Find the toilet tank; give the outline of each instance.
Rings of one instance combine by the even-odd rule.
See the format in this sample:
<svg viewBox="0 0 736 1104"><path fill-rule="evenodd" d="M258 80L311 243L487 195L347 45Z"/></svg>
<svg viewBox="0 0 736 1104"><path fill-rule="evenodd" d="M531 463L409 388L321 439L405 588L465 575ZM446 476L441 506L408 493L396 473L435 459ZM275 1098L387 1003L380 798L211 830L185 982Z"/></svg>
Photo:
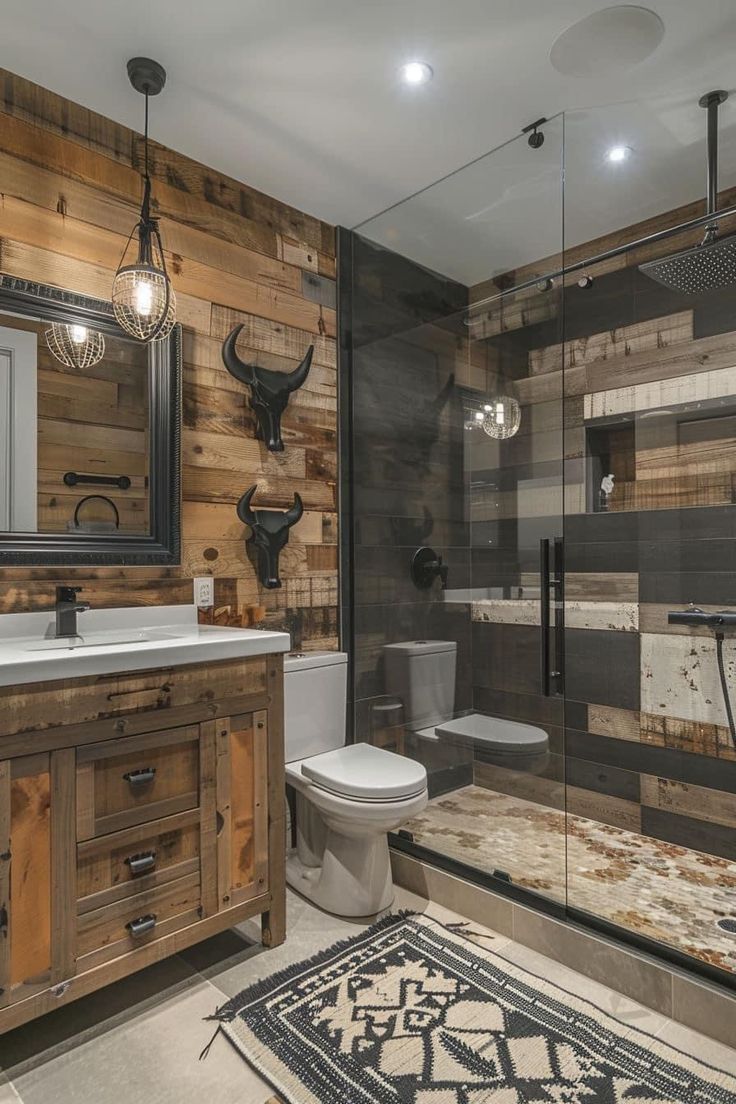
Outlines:
<svg viewBox="0 0 736 1104"><path fill-rule="evenodd" d="M287 654L284 663L284 716L285 758L287 763L344 746L346 735L347 654L340 652L312 652Z"/></svg>
<svg viewBox="0 0 736 1104"><path fill-rule="evenodd" d="M391 644L384 647L386 690L388 694L398 696L403 700L407 727L415 729L436 725L454 716L457 644L453 641L431 640L416 640Z"/></svg>

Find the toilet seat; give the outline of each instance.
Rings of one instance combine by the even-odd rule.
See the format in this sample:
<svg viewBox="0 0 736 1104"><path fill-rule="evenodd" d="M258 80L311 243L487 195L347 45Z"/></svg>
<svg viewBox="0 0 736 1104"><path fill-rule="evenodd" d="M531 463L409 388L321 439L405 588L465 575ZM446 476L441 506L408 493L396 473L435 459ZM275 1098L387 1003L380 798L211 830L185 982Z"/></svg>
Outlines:
<svg viewBox="0 0 736 1104"><path fill-rule="evenodd" d="M299 764L301 775L314 786L345 799L361 802L400 802L423 793L427 787L427 775L424 766L410 759L366 743L356 743L301 760Z"/></svg>
<svg viewBox="0 0 736 1104"><path fill-rule="evenodd" d="M478 750L490 752L497 756L510 755L538 755L546 753L549 747L549 737L546 731L536 726L501 718L478 714L471 714L438 724L434 730L439 738L448 737L462 740L474 745Z"/></svg>

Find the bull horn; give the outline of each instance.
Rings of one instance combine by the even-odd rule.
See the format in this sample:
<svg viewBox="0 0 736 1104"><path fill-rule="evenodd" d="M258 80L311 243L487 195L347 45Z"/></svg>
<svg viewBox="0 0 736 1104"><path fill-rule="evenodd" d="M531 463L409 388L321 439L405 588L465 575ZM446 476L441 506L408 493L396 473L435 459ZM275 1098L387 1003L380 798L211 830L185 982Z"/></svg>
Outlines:
<svg viewBox="0 0 736 1104"><path fill-rule="evenodd" d="M295 491L294 496L294 505L286 511L284 516L289 528L293 527L302 517L304 510L302 500L299 494Z"/></svg>
<svg viewBox="0 0 736 1104"><path fill-rule="evenodd" d="M255 373L254 366L248 364L239 357L236 351L236 341L245 324L240 324L231 331L225 340L222 347L222 359L229 372L243 384L253 384Z"/></svg>
<svg viewBox="0 0 736 1104"><path fill-rule="evenodd" d="M257 489L257 484L249 488L241 497L237 505L237 514L240 520L246 525L253 527L256 522L255 515L251 508L251 500Z"/></svg>
<svg viewBox="0 0 736 1104"><path fill-rule="evenodd" d="M304 384L308 375L311 365L314 349L314 345L310 345L300 365L285 377L286 387L289 393L296 391Z"/></svg>

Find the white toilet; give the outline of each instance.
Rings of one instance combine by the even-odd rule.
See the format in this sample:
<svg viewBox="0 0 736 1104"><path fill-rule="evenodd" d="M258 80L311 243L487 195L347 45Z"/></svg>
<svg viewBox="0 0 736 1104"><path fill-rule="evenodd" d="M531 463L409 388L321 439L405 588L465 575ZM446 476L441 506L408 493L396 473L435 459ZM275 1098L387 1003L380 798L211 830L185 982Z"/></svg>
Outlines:
<svg viewBox="0 0 736 1104"><path fill-rule="evenodd" d="M520 772L537 774L544 770L549 760L549 736L542 728L523 723L475 713L454 717L457 649L455 641L429 640L414 640L384 646L386 690L388 694L400 698L404 706L406 726L420 742L447 741L457 746L472 747L474 756L480 761Z"/></svg>
<svg viewBox="0 0 736 1104"><path fill-rule="evenodd" d="M284 681L286 780L296 791L297 849L287 857L287 884L325 910L340 916L369 916L390 906L394 896L387 835L423 810L428 801L426 768L415 761L365 743L345 745L347 655L343 653L319 652L286 656Z"/></svg>

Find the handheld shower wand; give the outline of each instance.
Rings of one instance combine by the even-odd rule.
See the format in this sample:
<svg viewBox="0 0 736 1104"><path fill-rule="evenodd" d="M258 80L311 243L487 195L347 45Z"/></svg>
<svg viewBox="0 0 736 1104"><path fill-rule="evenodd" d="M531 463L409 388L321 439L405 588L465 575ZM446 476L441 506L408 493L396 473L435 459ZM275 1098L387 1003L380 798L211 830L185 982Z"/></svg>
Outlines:
<svg viewBox="0 0 736 1104"><path fill-rule="evenodd" d="M726 610L709 613L691 605L686 611L671 611L668 615L668 624L696 625L713 629L715 634L717 663L729 730L732 741L736 746L736 731L725 669L723 650L724 637L726 628L736 628L736 612Z"/></svg>

